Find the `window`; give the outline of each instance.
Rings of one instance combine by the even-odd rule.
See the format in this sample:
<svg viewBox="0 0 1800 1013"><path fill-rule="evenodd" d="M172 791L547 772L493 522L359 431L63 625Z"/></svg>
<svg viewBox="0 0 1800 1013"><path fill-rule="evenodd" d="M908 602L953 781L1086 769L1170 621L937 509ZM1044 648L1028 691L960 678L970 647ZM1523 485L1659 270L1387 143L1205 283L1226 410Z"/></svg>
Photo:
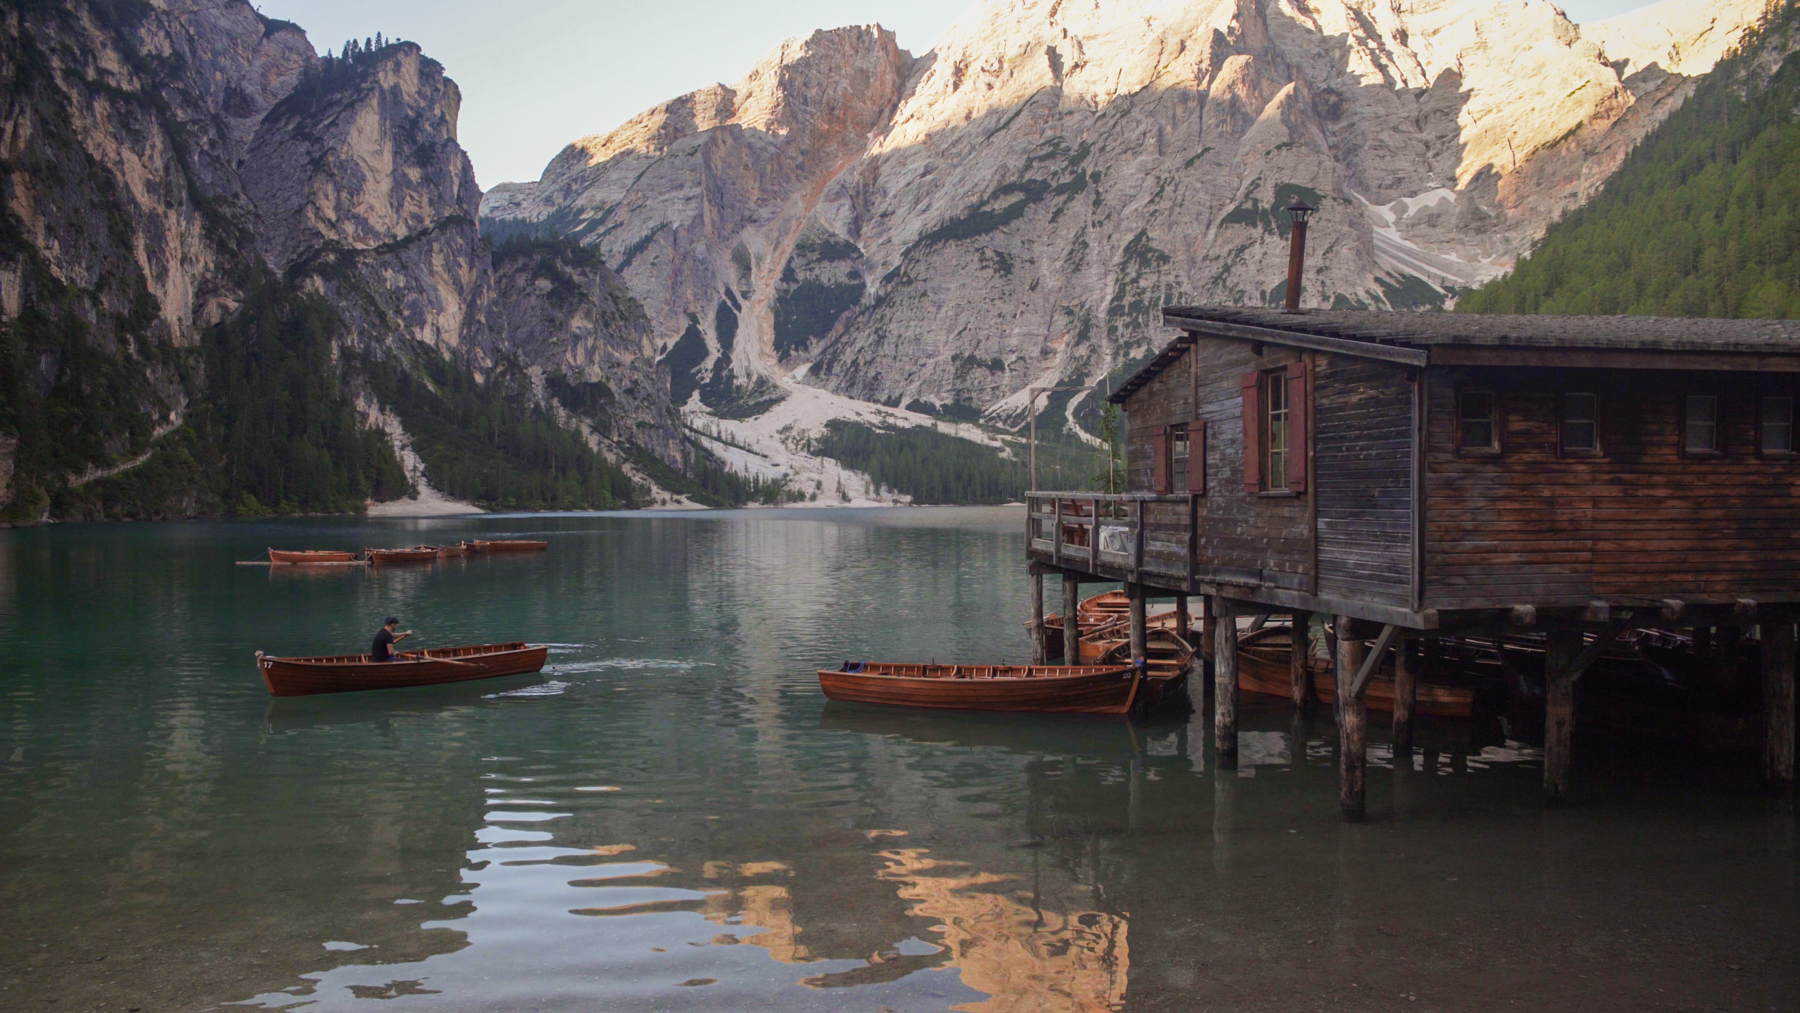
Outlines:
<svg viewBox="0 0 1800 1013"><path fill-rule="evenodd" d="M1170 427L1169 445L1170 463L1169 471L1170 479L1170 491L1187 489L1190 463L1190 446L1188 426L1184 424Z"/></svg>
<svg viewBox="0 0 1800 1013"><path fill-rule="evenodd" d="M1572 456L1597 456L1600 452L1597 425L1597 395L1590 393L1572 393L1562 394L1559 433L1559 447L1562 454Z"/></svg>
<svg viewBox="0 0 1800 1013"><path fill-rule="evenodd" d="M1282 494L1305 492L1308 475L1307 454L1308 429L1306 414L1308 405L1307 362L1299 361L1277 369L1244 374L1241 380L1244 435L1244 485L1246 492Z"/></svg>
<svg viewBox="0 0 1800 1013"><path fill-rule="evenodd" d="M1722 449L1719 437L1718 414L1718 398L1714 395L1687 395L1684 402L1682 446L1683 455L1702 456L1719 454Z"/></svg>
<svg viewBox="0 0 1800 1013"><path fill-rule="evenodd" d="M1457 432L1457 447L1459 451L1477 453L1494 453L1500 451L1496 395L1490 392L1462 392L1458 399Z"/></svg>
<svg viewBox="0 0 1800 1013"><path fill-rule="evenodd" d="M1289 487L1290 442L1289 437L1290 410L1285 370L1262 373L1261 392L1262 466L1263 488L1269 491L1286 491Z"/></svg>
<svg viewBox="0 0 1800 1013"><path fill-rule="evenodd" d="M1760 452L1766 455L1794 454L1793 433L1794 411L1794 398L1790 396L1770 396L1761 398L1759 425L1760 432L1759 445Z"/></svg>

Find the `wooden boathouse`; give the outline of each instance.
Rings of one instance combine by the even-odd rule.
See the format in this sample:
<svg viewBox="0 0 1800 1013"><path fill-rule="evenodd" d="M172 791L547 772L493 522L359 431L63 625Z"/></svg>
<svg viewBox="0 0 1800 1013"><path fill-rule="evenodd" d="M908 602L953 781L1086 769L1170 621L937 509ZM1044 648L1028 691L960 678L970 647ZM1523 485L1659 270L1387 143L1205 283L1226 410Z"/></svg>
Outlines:
<svg viewBox="0 0 1800 1013"><path fill-rule="evenodd" d="M1765 776L1782 789L1793 782L1795 625L1800 616L1800 447L1794 430L1800 389L1800 323L1781 321L1490 315L1198 306L1163 310L1177 336L1110 397L1127 411L1128 493L1031 493L1027 550L1033 575L1062 574L1065 618L1075 616L1080 582L1123 581L1133 602L1133 643L1141 646L1145 598L1204 596L1213 631L1235 631L1234 616L1291 613L1302 631L1316 612L1333 619L1343 809L1350 819L1363 815L1367 684L1380 659L1405 638L1540 635L1546 647L1546 792L1557 799L1568 791L1575 680L1626 629L1761 628ZM1214 663L1216 744L1221 764L1236 760L1237 637L1208 633ZM1415 661L1395 650L1395 752L1411 754ZM1295 651L1295 702L1302 701L1302 651ZM1034 619L1043 622L1042 579L1034 579Z"/></svg>

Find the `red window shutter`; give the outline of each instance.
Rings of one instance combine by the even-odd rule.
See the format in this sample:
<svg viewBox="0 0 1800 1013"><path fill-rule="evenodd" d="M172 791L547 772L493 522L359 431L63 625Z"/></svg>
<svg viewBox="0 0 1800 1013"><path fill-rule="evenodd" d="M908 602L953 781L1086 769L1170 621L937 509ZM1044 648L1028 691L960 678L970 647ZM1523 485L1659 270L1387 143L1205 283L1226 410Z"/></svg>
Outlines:
<svg viewBox="0 0 1800 1013"><path fill-rule="evenodd" d="M1309 438L1307 382L1307 362L1298 361L1288 365L1286 377L1289 412L1289 441L1291 449L1288 482L1288 488L1293 491L1305 491L1307 487Z"/></svg>
<svg viewBox="0 0 1800 1013"><path fill-rule="evenodd" d="M1170 426L1164 425L1157 430L1153 438L1153 453L1154 469L1153 490L1158 496L1169 493L1169 482Z"/></svg>
<svg viewBox="0 0 1800 1013"><path fill-rule="evenodd" d="M1206 483L1206 425L1204 421L1196 419L1188 423L1189 452L1188 475L1188 492L1204 495Z"/></svg>
<svg viewBox="0 0 1800 1013"><path fill-rule="evenodd" d="M1253 372L1242 375L1241 380L1243 427L1244 489L1250 492L1261 491L1260 463L1261 451L1260 408L1258 386L1259 374Z"/></svg>

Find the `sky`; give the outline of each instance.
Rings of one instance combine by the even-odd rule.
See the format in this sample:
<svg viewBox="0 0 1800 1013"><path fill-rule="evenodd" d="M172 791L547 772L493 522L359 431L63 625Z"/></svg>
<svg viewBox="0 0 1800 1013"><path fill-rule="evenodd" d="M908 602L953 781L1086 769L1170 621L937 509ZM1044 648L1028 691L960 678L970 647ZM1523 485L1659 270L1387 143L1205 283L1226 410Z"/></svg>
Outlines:
<svg viewBox="0 0 1800 1013"><path fill-rule="evenodd" d="M817 29L878 22L896 33L899 46L918 56L976 0L510 0L252 0L264 15L300 24L316 48L336 51L346 39L383 35L414 41L444 66L463 94L458 136L484 189L502 182L536 180L549 160L574 138L608 131L644 109L709 84L736 80L781 40ZM1610 17L1645 5L1642 0L1568 0L1559 4L1577 24Z"/></svg>

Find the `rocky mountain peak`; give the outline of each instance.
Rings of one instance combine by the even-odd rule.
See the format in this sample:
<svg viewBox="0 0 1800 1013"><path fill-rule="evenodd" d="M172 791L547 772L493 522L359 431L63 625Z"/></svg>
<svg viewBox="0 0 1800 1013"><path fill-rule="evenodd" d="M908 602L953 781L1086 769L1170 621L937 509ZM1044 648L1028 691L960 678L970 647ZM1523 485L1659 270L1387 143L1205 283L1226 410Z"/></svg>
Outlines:
<svg viewBox="0 0 1800 1013"><path fill-rule="evenodd" d="M1552 219L1579 205L1761 12L1758 0L1656 8L1586 30L1540 0L991 0L976 5L915 62L827 59L822 34L781 48L741 82L710 97L716 110L731 102L731 122L669 139L673 114L656 110L584 149L593 154L578 170L559 159L538 183L498 187L484 198L483 215L497 227L544 227L598 246L642 297L653 326L708 405L724 404L731 384L805 369L805 381L865 400L971 406L1010 418L1029 383L1097 377L1158 340L1157 308L1169 299L1261 303L1282 299L1287 221L1278 209L1299 195L1320 206L1302 300L1309 305L1431 307L1506 269ZM885 98L887 65L907 70L890 115L853 144L820 105L797 101L749 126L765 95L832 95L817 74L839 74L849 91ZM658 147L625 142L656 124ZM820 154L819 136L847 138ZM883 102L850 105L863 117ZM727 145L720 127L745 131Z"/></svg>

